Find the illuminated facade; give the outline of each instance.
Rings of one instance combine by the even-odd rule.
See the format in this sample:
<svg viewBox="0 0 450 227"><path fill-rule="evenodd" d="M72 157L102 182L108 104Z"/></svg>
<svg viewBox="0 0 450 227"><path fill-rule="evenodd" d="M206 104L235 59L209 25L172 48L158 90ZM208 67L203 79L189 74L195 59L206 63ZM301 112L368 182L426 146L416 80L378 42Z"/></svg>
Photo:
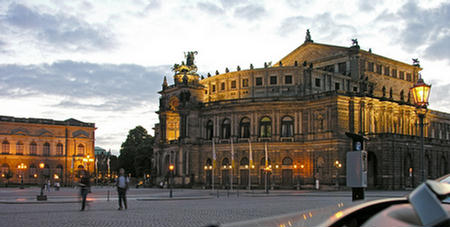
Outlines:
<svg viewBox="0 0 450 227"><path fill-rule="evenodd" d="M12 175L8 182L15 183L21 183L22 177L25 184L34 184L50 178L52 182L57 181L70 184L76 179L78 170L82 169L87 170L92 174L95 168L94 155L95 124L82 122L75 119L70 119L63 121L59 121L48 119L22 118L17 118L5 116L0 116L0 139L1 145L0 164L3 181L8 181L5 176Z"/></svg>
<svg viewBox="0 0 450 227"><path fill-rule="evenodd" d="M167 174L169 164L175 164L176 184L211 185L213 171L215 185L228 186L232 170L234 184L244 187L248 185L250 170L252 186L264 186L265 150L266 143L272 171L269 184L278 187L292 188L299 184L303 187L311 187L317 179L321 185L334 185L338 177L340 185L345 185L345 153L351 150L351 139L346 136L346 132L363 135L369 138L366 148L368 152L368 187L399 189L416 186L419 181L419 165L420 133L417 125L418 119L409 90L418 79L420 67L417 62L411 65L361 50L355 39L351 47L344 47L314 43L308 34L303 44L272 66L266 63L264 68L238 69L232 72L227 69L225 73L199 78L193 60L195 52L188 52L186 64L174 65L174 84L169 86L165 78L160 93L159 123L155 127L156 144L155 151L158 174L162 182ZM450 114L429 110L426 116L425 141L426 147L424 168L428 177L433 178L448 172L450 153ZM215 145L217 165L213 167L213 140ZM231 149L233 145L235 165L231 166ZM249 150L251 142L253 166L249 162ZM336 165L336 160L342 165Z"/></svg>

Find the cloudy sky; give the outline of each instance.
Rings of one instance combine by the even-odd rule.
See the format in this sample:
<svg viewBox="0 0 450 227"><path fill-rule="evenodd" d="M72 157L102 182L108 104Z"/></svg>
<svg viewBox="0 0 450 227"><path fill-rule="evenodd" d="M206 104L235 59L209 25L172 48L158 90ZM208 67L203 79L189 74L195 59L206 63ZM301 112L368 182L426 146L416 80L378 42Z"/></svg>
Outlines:
<svg viewBox="0 0 450 227"><path fill-rule="evenodd" d="M450 0L426 1L366 1L265 0L179 0L98 0L94 1L26 0L0 0L0 115L19 117L48 118L58 120L73 118L83 121L96 123L96 145L117 153L129 130L140 124L153 134L152 128L157 121L158 93L164 75L172 84L170 66L183 60L185 51L199 51L195 61L202 75L218 70L223 73L226 67L234 70L238 64L244 69L251 63L261 68L266 61L277 61L303 43L306 29L310 28L312 39L316 42L350 47L352 38L357 38L362 49L371 49L375 53L411 64L411 58L419 58L423 69L422 74L426 82L432 83L431 108L450 113Z"/></svg>

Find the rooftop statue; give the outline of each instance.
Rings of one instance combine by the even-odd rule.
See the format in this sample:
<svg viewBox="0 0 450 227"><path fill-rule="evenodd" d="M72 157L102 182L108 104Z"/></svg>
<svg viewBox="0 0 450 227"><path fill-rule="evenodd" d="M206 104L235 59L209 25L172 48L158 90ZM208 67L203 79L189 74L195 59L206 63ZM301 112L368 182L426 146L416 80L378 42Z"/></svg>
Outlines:
<svg viewBox="0 0 450 227"><path fill-rule="evenodd" d="M305 42L313 42L312 38L311 40L311 35L309 29L307 29L305 38Z"/></svg>
<svg viewBox="0 0 450 227"><path fill-rule="evenodd" d="M188 51L190 52L185 52L186 64L185 64L183 60L180 66L180 64L174 64L174 67L173 65L172 69L175 73L176 74L183 73L196 74L197 70L197 66L194 64L195 56L193 56L199 52L195 51Z"/></svg>
<svg viewBox="0 0 450 227"><path fill-rule="evenodd" d="M189 51L188 53L187 51L187 55L185 52L186 64L188 66L193 66L194 64L195 56L193 56L199 53L196 51Z"/></svg>
<svg viewBox="0 0 450 227"><path fill-rule="evenodd" d="M351 39L352 41L352 46L358 46L358 41L356 37L355 39Z"/></svg>

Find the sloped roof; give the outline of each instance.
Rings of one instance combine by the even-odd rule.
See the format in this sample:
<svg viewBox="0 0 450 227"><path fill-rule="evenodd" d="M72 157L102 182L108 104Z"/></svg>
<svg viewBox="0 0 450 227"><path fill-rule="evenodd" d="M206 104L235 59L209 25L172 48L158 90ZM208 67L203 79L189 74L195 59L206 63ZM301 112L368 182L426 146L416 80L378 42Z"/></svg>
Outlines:
<svg viewBox="0 0 450 227"><path fill-rule="evenodd" d="M325 44L309 42L306 42L291 52L280 60L273 66L279 66L279 62L281 61L283 65L294 65L295 61L300 65L305 61L310 62L321 58L335 55L339 55L348 53L349 49L348 47L343 47Z"/></svg>

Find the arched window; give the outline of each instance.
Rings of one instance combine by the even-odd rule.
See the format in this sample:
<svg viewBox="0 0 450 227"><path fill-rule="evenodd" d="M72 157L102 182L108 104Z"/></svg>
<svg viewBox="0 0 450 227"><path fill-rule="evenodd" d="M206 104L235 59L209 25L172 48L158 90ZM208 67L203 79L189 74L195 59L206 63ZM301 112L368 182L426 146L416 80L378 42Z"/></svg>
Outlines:
<svg viewBox="0 0 450 227"><path fill-rule="evenodd" d="M209 157L206 162L207 167L208 166L212 165L212 161Z"/></svg>
<svg viewBox="0 0 450 227"><path fill-rule="evenodd" d="M56 171L57 169L56 174L58 174L58 175L62 180L63 174L63 167L60 163L58 166L57 164Z"/></svg>
<svg viewBox="0 0 450 227"><path fill-rule="evenodd" d="M24 146L22 142L20 141L16 143L16 155L23 155Z"/></svg>
<svg viewBox="0 0 450 227"><path fill-rule="evenodd" d="M225 139L229 139L231 135L231 124L229 119L227 118L228 119L224 119L221 126L221 138Z"/></svg>
<svg viewBox="0 0 450 227"><path fill-rule="evenodd" d="M265 157L263 157L260 162L260 164L263 168L265 165ZM271 160L272 159L268 158L268 165L271 165Z"/></svg>
<svg viewBox="0 0 450 227"><path fill-rule="evenodd" d="M230 163L228 158L224 158L222 161L222 165L224 165L228 166Z"/></svg>
<svg viewBox="0 0 450 227"><path fill-rule="evenodd" d="M30 143L30 155L36 155L37 153L37 145L34 141Z"/></svg>
<svg viewBox="0 0 450 227"><path fill-rule="evenodd" d="M247 157L243 157L240 161L240 166L250 165L249 164L249 159Z"/></svg>
<svg viewBox="0 0 450 227"><path fill-rule="evenodd" d="M213 123L210 119L207 123L206 128L206 138L207 140L211 140L213 137L213 130L214 128Z"/></svg>
<svg viewBox="0 0 450 227"><path fill-rule="evenodd" d="M290 157L285 157L282 161L282 165L292 165L293 161Z"/></svg>
<svg viewBox="0 0 450 227"><path fill-rule="evenodd" d="M9 165L5 163L4 162L1 166L0 171L2 174L5 174L9 172Z"/></svg>
<svg viewBox="0 0 450 227"><path fill-rule="evenodd" d="M79 156L83 156L85 151L85 149L83 144L79 144L77 148L77 155Z"/></svg>
<svg viewBox="0 0 450 227"><path fill-rule="evenodd" d="M289 116L286 116L282 118L281 123L281 137L291 137L294 135L293 128L294 123L293 118Z"/></svg>
<svg viewBox="0 0 450 227"><path fill-rule="evenodd" d="M6 140L4 140L2 144L2 154L9 154L9 149L10 151L9 145L10 145L8 141Z"/></svg>
<svg viewBox="0 0 450 227"><path fill-rule="evenodd" d="M245 117L241 119L240 126L240 138L250 138L250 119L246 117Z"/></svg>
<svg viewBox="0 0 450 227"><path fill-rule="evenodd" d="M29 171L30 175L28 176L35 178L37 177L37 169L35 164L33 163L32 162L29 166Z"/></svg>
<svg viewBox="0 0 450 227"><path fill-rule="evenodd" d="M44 142L43 149L43 155L45 156L49 156L50 154L50 145L47 141L45 144Z"/></svg>
<svg viewBox="0 0 450 227"><path fill-rule="evenodd" d="M56 147L56 155L58 156L62 156L63 154L63 144L59 143L58 143Z"/></svg>
<svg viewBox="0 0 450 227"><path fill-rule="evenodd" d="M272 135L272 126L271 119L268 117L262 117L260 121L260 137L271 137Z"/></svg>

